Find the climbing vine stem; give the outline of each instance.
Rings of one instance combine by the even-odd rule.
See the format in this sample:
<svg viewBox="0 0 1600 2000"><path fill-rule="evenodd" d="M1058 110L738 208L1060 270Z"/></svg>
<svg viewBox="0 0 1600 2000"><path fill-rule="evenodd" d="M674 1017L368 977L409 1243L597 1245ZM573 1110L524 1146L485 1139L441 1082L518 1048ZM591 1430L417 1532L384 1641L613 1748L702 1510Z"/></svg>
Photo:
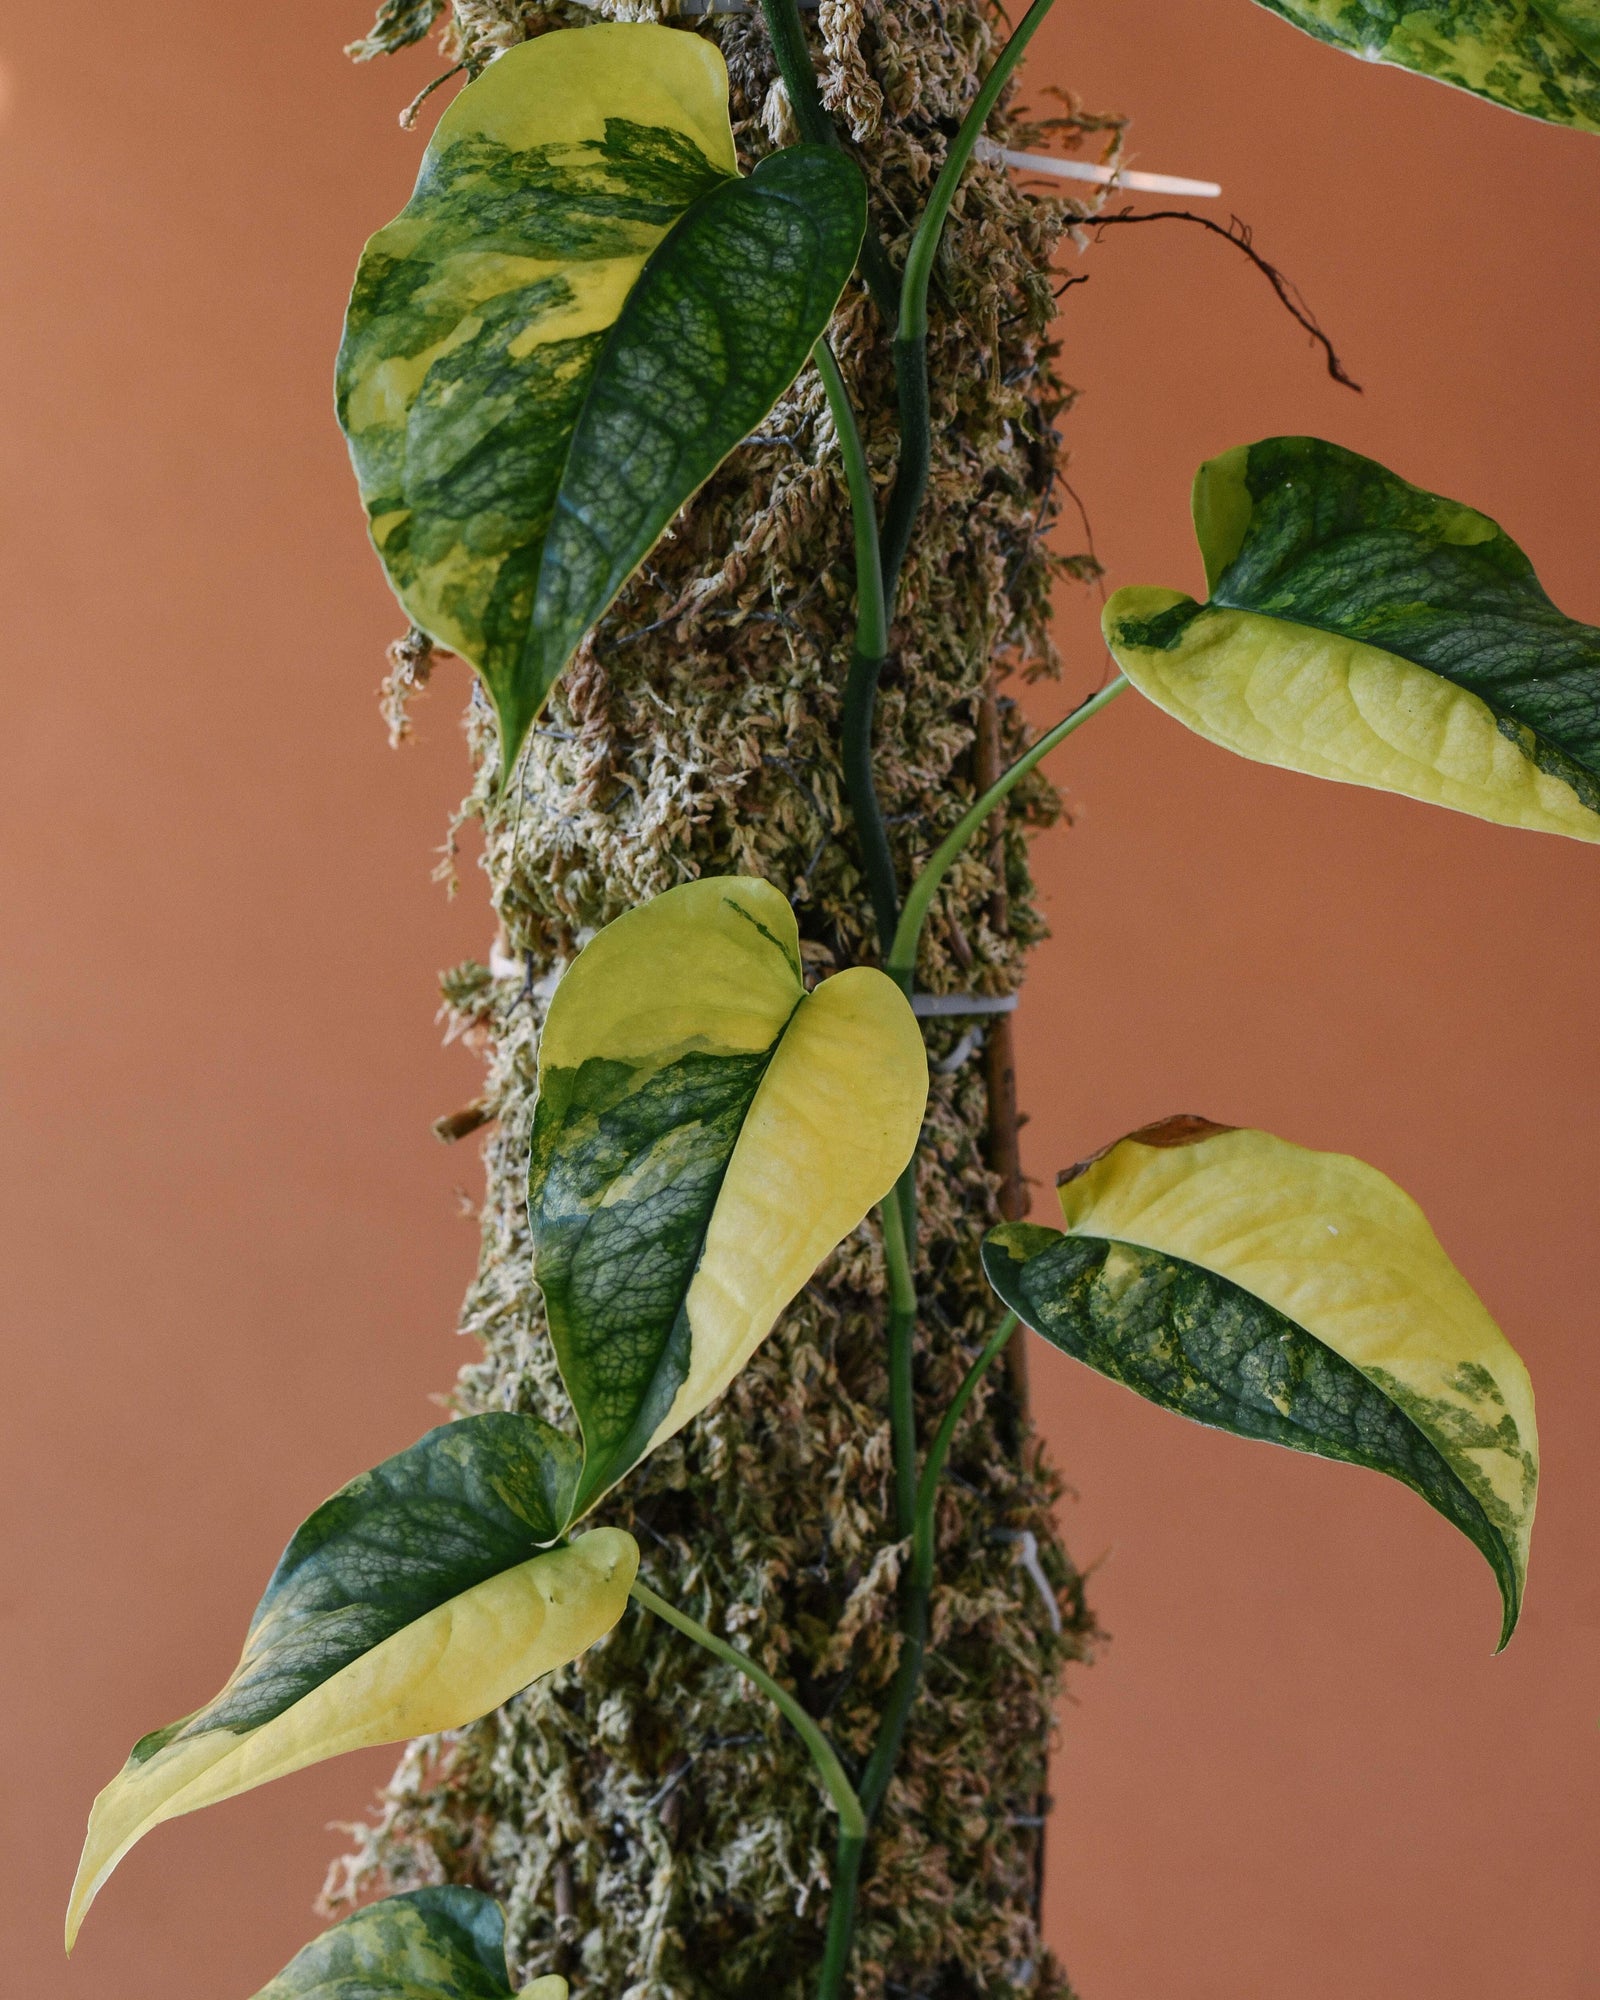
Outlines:
<svg viewBox="0 0 1600 2000"><path fill-rule="evenodd" d="M827 341L818 341L813 357L824 384L850 495L853 521L857 600L855 637L846 682L841 722L841 755L847 800L856 829L882 951L887 953L898 919L898 885L872 770L873 721L878 677L888 646L888 609L884 589L875 501L865 452L849 392Z"/></svg>
<svg viewBox="0 0 1600 2000"><path fill-rule="evenodd" d="M1104 708L1130 684L1121 672L1040 737L974 802L919 872L905 900L885 969L910 994L920 939L934 897L942 881L990 813L1004 800L1016 783L1060 743Z"/></svg>
<svg viewBox="0 0 1600 2000"><path fill-rule="evenodd" d="M952 143L927 204L913 234L901 282L894 342L894 363L901 422L900 461L883 526L882 545L885 586L892 613L900 572L926 491L931 457L931 428L927 352L929 287L942 233L961 180L986 123L1027 46L1053 4L1053 0L1036 0L990 69Z"/></svg>
<svg viewBox="0 0 1600 2000"><path fill-rule="evenodd" d="M917 1440L912 1360L917 1302L914 1280L914 1223L899 1182L882 1206L885 1260L889 1284L888 1362L889 1368L897 1534L903 1539L911 1534L914 1524L917 1486ZM914 1165L902 1178L902 1183L914 1177Z"/></svg>
<svg viewBox="0 0 1600 2000"><path fill-rule="evenodd" d="M939 1481L961 1416L983 1376L1007 1344L1018 1323L1015 1313L1007 1314L966 1375L936 1433L915 1492L912 1528L912 1558L908 1578L911 1615L906 1621L901 1657L877 1741L862 1779L860 1797L870 1819L877 1815L898 1758L906 1724L920 1682L934 1570L934 1516Z"/></svg>
<svg viewBox="0 0 1600 2000"><path fill-rule="evenodd" d="M726 1664L732 1665L772 1700L802 1740L837 1812L838 1830L829 1919L817 1991L819 2000L840 2000L853 1938L861 1862L867 1831L867 1817L860 1798L823 1730L791 1693L747 1655L717 1637L704 1626L636 1579L629 1592L635 1601Z"/></svg>
<svg viewBox="0 0 1600 2000"><path fill-rule="evenodd" d="M720 1660L735 1667L772 1700L802 1740L838 1814L840 1831L859 1841L865 1837L866 1821L861 1802L827 1736L794 1696L746 1654L714 1635L703 1625L636 1579L629 1590L635 1601Z"/></svg>
<svg viewBox="0 0 1600 2000"><path fill-rule="evenodd" d="M987 1370L1004 1350L1019 1323L1017 1313L1008 1311L968 1371L944 1415L930 1445L916 1493L911 1566L912 1583L932 1588L935 1554L935 1512L939 1482L961 1417Z"/></svg>

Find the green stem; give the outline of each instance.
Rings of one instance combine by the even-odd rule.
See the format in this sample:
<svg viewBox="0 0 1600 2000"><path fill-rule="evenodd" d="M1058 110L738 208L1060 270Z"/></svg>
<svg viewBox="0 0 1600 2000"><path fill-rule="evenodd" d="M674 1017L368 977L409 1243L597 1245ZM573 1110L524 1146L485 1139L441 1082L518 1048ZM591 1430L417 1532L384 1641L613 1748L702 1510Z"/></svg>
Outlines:
<svg viewBox="0 0 1600 2000"><path fill-rule="evenodd" d="M908 1720L919 1689L928 1634L931 1587L908 1579L902 1589L900 1624L901 1647L895 1675L880 1723L877 1737L859 1786L859 1797L870 1821L877 1819L900 1752Z"/></svg>
<svg viewBox="0 0 1600 2000"><path fill-rule="evenodd" d="M857 1791L870 1822L877 1817L897 1762L910 1716L919 1689L927 1645L934 1564L934 1511L939 1480L961 1415L983 1375L1005 1347L1017 1323L1015 1314L1008 1313L968 1372L934 1437L917 1491L911 1564L903 1591L901 1617L901 1653L876 1740Z"/></svg>
<svg viewBox="0 0 1600 2000"><path fill-rule="evenodd" d="M914 1183L914 1162L881 1206L885 1259L889 1282L888 1361L895 1484L897 1538L904 1540L912 1535L916 1516L917 1486L917 1447L913 1368L914 1331L917 1309L913 1267L913 1230L905 1182Z"/></svg>
<svg viewBox="0 0 1600 2000"><path fill-rule="evenodd" d="M917 1491L911 1570L913 1582L931 1588L934 1571L934 1519L938 1485L961 1417L987 1370L1004 1350L1018 1322L1017 1313L1009 1310L967 1373L944 1416L930 1446Z"/></svg>
<svg viewBox="0 0 1600 2000"><path fill-rule="evenodd" d="M1052 6L1054 0L1035 0L986 76L952 144L911 242L902 281L899 338L924 339L928 330L927 299L932 270L942 230L968 162L999 97L1026 48Z"/></svg>
<svg viewBox="0 0 1600 2000"><path fill-rule="evenodd" d="M773 1701L803 1741L838 1813L841 1841L847 1836L859 1844L865 1838L866 1820L862 1804L830 1742L814 1719L803 1709L795 1697L748 1656L712 1634L709 1630L636 1579L629 1591L634 1600L725 1663L733 1665Z"/></svg>
<svg viewBox="0 0 1600 2000"><path fill-rule="evenodd" d="M828 343L822 339L812 353L824 385L846 473L853 517L857 591L857 624L843 702L841 752L846 798L856 828L882 952L887 953L898 921L898 885L872 769L873 723L878 676L888 643L888 613L880 555L875 498L865 451L848 390Z"/></svg>
<svg viewBox="0 0 1600 2000"><path fill-rule="evenodd" d="M817 2000L841 2000L852 1944L865 1839L846 1835L841 1826L837 1844L835 1866L830 1886L831 1896L828 1928L817 1988Z"/></svg>
<svg viewBox="0 0 1600 2000"><path fill-rule="evenodd" d="M1027 46L1053 4L1053 0L1036 0L991 68L958 131L914 233L901 282L893 348L902 424L900 465L885 517L883 536L884 571L891 612L901 569L927 486L931 455L926 345L928 329L927 302L933 268L943 230L959 184L988 119Z"/></svg>
<svg viewBox="0 0 1600 2000"><path fill-rule="evenodd" d="M778 69L803 141L844 150L839 134L821 100L820 91L796 0L759 0ZM895 275L875 224L869 219L860 255L860 270L887 330L894 330L898 290Z"/></svg>
<svg viewBox="0 0 1600 2000"><path fill-rule="evenodd" d="M856 650L881 659L888 649L888 620L880 553L874 492L863 442L846 383L827 339L818 340L811 356L823 382L844 466L852 508L857 598Z"/></svg>
<svg viewBox="0 0 1600 2000"><path fill-rule="evenodd" d="M897 597L901 572L926 489L931 465L931 418L926 336L909 339L897 334L892 349L900 424L900 444L896 477L885 511L882 538L885 587L891 610Z"/></svg>
<svg viewBox="0 0 1600 2000"><path fill-rule="evenodd" d="M873 773L872 748L877 684L883 656L873 656L853 649L849 666L842 710L841 751L846 798L857 832L878 935L880 953L887 953L894 937L899 915L898 882Z"/></svg>
<svg viewBox="0 0 1600 2000"><path fill-rule="evenodd" d="M1004 800L1015 784L1063 740L1105 707L1130 683L1120 671L1110 682L1042 736L983 793L937 849L916 878L906 898L885 968L909 994L912 986L920 937L933 899L943 879L989 814Z"/></svg>

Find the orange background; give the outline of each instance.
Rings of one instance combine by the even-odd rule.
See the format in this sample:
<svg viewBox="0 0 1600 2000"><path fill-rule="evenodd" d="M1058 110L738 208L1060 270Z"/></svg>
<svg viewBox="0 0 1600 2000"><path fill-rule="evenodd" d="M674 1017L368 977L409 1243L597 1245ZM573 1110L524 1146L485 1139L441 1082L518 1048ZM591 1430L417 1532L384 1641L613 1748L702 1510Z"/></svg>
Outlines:
<svg viewBox="0 0 1600 2000"><path fill-rule="evenodd" d="M452 905L428 873L463 772L457 671L423 710L420 748L390 756L372 696L397 615L366 549L327 390L343 294L361 237L408 193L418 150L393 111L433 70L431 51L359 71L338 56L360 1L247 9L171 0L57 27L36 14L2 29L4 741L5 1379L5 1985L32 2000L244 2000L305 1940L322 1866L391 1759L355 1757L161 1830L123 1865L67 1967L57 1929L87 1803L140 1732L193 1706L219 1683L287 1530L337 1483L419 1433L460 1357L447 1335L475 1250L456 1192L478 1181L470 1150L440 1150L427 1121L475 1094L475 1064L432 1029L434 969L488 945L476 872ZM1135 1123L1183 1109L1366 1155L1412 1190L1531 1364L1540 1395L1547 1480L1524 1631L1498 1661L1490 1577L1446 1525L1388 1482L1190 1430L1037 1348L1037 1409L1077 1493L1065 1523L1113 1642L1066 1707L1049 1875L1050 1928L1087 2000L1551 2000L1600 1992L1592 1862L1600 1826L1600 1594L1594 1560L1600 1380L1590 1358L1597 1151L1595 852L1233 762L1127 696L1055 760L1079 820L1039 854L1056 936L1040 955L1020 1022L1029 1163L1040 1179ZM1065 317L1073 466L1112 580L1199 586L1184 495L1200 457L1272 431L1317 430L1494 514L1526 545L1564 608L1600 621L1595 407L1600 146L1318 48L1241 0L1144 0L1112 9L1063 5L1030 70L1134 115L1139 164L1214 178L1323 315L1367 395L1339 391L1242 258L1176 224L1108 234ZM1100 675L1091 601L1062 609L1072 695Z"/></svg>

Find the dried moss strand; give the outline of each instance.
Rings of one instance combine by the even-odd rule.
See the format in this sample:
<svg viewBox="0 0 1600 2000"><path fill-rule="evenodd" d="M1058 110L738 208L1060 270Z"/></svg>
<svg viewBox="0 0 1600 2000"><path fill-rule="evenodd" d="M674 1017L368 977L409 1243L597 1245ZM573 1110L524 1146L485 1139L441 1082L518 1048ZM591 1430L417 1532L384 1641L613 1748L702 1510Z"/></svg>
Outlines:
<svg viewBox="0 0 1600 2000"><path fill-rule="evenodd" d="M909 992L913 981L919 944L932 902L943 879L990 813L1001 804L1013 787L1064 739L1108 705L1129 684L1121 672L1040 738L984 792L935 851L916 878L906 900L885 969Z"/></svg>
<svg viewBox="0 0 1600 2000"><path fill-rule="evenodd" d="M629 1592L635 1601L720 1660L735 1667L774 1702L802 1740L838 1814L841 1834L859 1843L865 1837L866 1821L861 1803L827 1737L795 1698L747 1655L718 1638L688 1614L668 1602L637 1579Z"/></svg>

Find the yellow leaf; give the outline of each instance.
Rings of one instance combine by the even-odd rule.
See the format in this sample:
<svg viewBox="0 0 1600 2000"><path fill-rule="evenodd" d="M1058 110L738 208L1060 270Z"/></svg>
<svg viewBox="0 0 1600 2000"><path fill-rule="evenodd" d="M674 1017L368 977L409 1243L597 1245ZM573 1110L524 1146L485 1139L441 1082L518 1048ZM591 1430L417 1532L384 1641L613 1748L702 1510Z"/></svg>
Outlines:
<svg viewBox="0 0 1600 2000"><path fill-rule="evenodd" d="M564 975L540 1040L540 1073L575 1069L586 1060L603 1060L660 1067L687 1049L742 1054L767 1051L804 996L794 913L781 893L759 878L706 878L684 885L630 911L592 938Z"/></svg>
<svg viewBox="0 0 1600 2000"><path fill-rule="evenodd" d="M1301 1148L1263 1132L1179 1119L1131 1135L1062 1178L1060 1201L1068 1233L1140 1246L1209 1270L1276 1309L1366 1376L1427 1435L1472 1493L1505 1543L1519 1584L1524 1579L1536 1496L1538 1451L1532 1389L1525 1366L1442 1248L1417 1204L1383 1174L1353 1157Z"/></svg>
<svg viewBox="0 0 1600 2000"><path fill-rule="evenodd" d="M639 1556L633 1539L621 1530L600 1528L564 1548L547 1551L449 1600L377 1645L270 1721L241 1733L222 1727L183 1737L126 1767L96 1799L66 1921L69 1951L90 1903L121 1858L152 1827L337 1754L466 1725L496 1708L533 1681L578 1656L615 1624L626 1605Z"/></svg>
<svg viewBox="0 0 1600 2000"><path fill-rule="evenodd" d="M804 992L795 919L785 897L759 879L710 878L675 889L619 919L588 944L558 986L544 1032L529 1184L534 1260L563 1377L584 1431L585 1463L574 1506L580 1514L645 1454L701 1411L741 1369L820 1261L891 1187L913 1153L927 1097L927 1067L921 1032L901 990L880 971L857 967Z"/></svg>
<svg viewBox="0 0 1600 2000"><path fill-rule="evenodd" d="M1478 696L1426 668L1343 635L1248 611L1201 606L1169 645L1140 645L1137 635L1191 599L1176 591L1136 586L1115 592L1103 615L1108 642L1123 672L1150 700L1203 737L1240 755L1307 774L1403 794L1501 824L1600 842L1600 818L1562 777L1546 771Z"/></svg>
<svg viewBox="0 0 1600 2000"><path fill-rule="evenodd" d="M762 1081L728 1167L686 1303L693 1341L689 1374L651 1443L652 1450L713 1400L743 1367L824 1256L851 1232L894 1185L915 1150L926 1101L926 1057L920 1029L899 987L874 968L853 968L824 981L799 1007Z"/></svg>

